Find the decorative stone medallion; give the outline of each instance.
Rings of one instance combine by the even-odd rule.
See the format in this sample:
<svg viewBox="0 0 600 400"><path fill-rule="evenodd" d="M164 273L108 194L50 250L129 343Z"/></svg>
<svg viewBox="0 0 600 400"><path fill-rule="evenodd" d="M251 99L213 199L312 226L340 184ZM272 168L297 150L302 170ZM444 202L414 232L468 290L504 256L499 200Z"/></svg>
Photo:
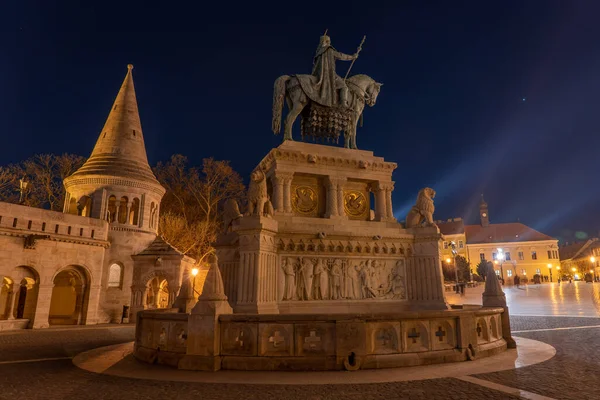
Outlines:
<svg viewBox="0 0 600 400"><path fill-rule="evenodd" d="M369 213L369 202L364 192L353 190L345 191L344 196L344 209L347 215L352 219L366 219Z"/></svg>
<svg viewBox="0 0 600 400"><path fill-rule="evenodd" d="M293 324L259 324L259 349L258 354L261 356L293 356Z"/></svg>
<svg viewBox="0 0 600 400"><path fill-rule="evenodd" d="M295 213L305 216L317 216L318 212L318 191L313 187L305 185L292 186L292 207Z"/></svg>

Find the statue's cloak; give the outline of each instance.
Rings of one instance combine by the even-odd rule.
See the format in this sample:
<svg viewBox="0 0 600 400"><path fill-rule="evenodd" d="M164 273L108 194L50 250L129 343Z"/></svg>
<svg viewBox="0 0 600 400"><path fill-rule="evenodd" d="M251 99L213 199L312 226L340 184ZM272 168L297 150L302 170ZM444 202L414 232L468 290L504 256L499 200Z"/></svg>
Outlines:
<svg viewBox="0 0 600 400"><path fill-rule="evenodd" d="M312 101L329 108L337 104L337 94L336 90L344 86L343 79L336 74L335 65L335 60L352 60L352 57L339 52L330 46L318 49L314 59L314 65L312 75L296 75L297 78L304 92Z"/></svg>

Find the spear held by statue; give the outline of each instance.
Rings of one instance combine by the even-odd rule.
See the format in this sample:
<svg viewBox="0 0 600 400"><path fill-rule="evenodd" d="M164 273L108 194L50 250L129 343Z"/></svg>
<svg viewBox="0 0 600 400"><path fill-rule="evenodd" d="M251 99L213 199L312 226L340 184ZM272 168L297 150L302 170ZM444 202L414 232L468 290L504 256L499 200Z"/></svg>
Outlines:
<svg viewBox="0 0 600 400"><path fill-rule="evenodd" d="M349 74L358 55L362 49L362 45L364 44L366 37L366 35L365 35L359 45L357 49L356 56L350 65L348 70L344 78L344 80L345 82Z"/></svg>

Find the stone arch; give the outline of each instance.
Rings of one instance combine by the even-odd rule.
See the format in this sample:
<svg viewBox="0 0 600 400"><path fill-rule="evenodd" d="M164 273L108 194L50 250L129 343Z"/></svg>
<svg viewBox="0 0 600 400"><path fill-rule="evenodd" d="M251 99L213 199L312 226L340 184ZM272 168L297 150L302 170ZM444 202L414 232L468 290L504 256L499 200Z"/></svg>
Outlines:
<svg viewBox="0 0 600 400"><path fill-rule="evenodd" d="M78 212L77 207L77 201L75 197L71 197L68 202L68 204L67 213L70 214L77 215Z"/></svg>
<svg viewBox="0 0 600 400"><path fill-rule="evenodd" d="M88 217L90 217L91 213L92 205L92 199L90 196L84 195L77 202L77 215Z"/></svg>
<svg viewBox="0 0 600 400"><path fill-rule="evenodd" d="M128 223L132 225L138 225L139 221L140 207L140 202L139 198L134 198L132 201L131 206L131 210L130 208L128 219Z"/></svg>
<svg viewBox="0 0 600 400"><path fill-rule="evenodd" d="M87 314L91 276L86 268L78 265L70 265L56 272L53 278L53 287L51 297L48 321L50 325L72 325L85 324L85 320Z"/></svg>
<svg viewBox="0 0 600 400"><path fill-rule="evenodd" d="M111 262L108 270L107 283L107 288L117 288L121 289L123 284L124 268L123 263L116 261L118 262Z"/></svg>
<svg viewBox="0 0 600 400"><path fill-rule="evenodd" d="M175 297L174 289L175 289L173 280L164 270L156 270L148 273L140 280L145 289L142 300L143 308L146 309L153 309L168 308L173 304Z"/></svg>
<svg viewBox="0 0 600 400"><path fill-rule="evenodd" d="M117 209L117 202L115 194L108 197L107 206L107 213L106 220L109 222L115 222Z"/></svg>
<svg viewBox="0 0 600 400"><path fill-rule="evenodd" d="M118 220L117 222L121 224L126 224L128 221L128 216L129 200L127 196L122 196L120 199L119 203L118 214Z"/></svg>
<svg viewBox="0 0 600 400"><path fill-rule="evenodd" d="M498 329L496 320L495 316L492 316L490 319L490 339L492 340L496 340L500 338L498 334Z"/></svg>
<svg viewBox="0 0 600 400"><path fill-rule="evenodd" d="M35 269L29 266L17 266L1 281L0 302L0 319L26 319L33 320L35 314L37 302L39 286L39 275Z"/></svg>

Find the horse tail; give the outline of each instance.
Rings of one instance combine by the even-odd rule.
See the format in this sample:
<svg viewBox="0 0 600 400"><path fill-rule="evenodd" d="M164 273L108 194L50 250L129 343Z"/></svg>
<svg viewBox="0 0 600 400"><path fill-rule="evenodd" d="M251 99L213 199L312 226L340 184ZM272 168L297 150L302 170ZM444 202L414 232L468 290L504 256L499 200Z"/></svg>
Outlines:
<svg viewBox="0 0 600 400"><path fill-rule="evenodd" d="M290 76L286 75L283 75L276 79L274 86L273 103L272 130L274 134L279 134L281 129L281 123L283 107L284 100L285 96L286 84L290 79Z"/></svg>

